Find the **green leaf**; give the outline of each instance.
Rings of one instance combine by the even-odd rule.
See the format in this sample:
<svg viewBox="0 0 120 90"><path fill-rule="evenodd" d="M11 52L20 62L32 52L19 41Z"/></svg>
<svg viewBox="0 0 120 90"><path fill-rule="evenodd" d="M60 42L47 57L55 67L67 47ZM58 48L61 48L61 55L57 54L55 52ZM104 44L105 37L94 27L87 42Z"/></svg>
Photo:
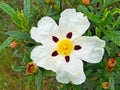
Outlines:
<svg viewBox="0 0 120 90"><path fill-rule="evenodd" d="M37 90L41 90L42 82L42 71L40 69L36 75L35 79L36 83L35 81L37 89Z"/></svg>
<svg viewBox="0 0 120 90"><path fill-rule="evenodd" d="M113 4L119 1L120 1L120 0L104 0L104 7L108 7L108 6Z"/></svg>
<svg viewBox="0 0 120 90"><path fill-rule="evenodd" d="M112 15L117 14L117 13L120 14L120 8L115 8L111 10Z"/></svg>
<svg viewBox="0 0 120 90"><path fill-rule="evenodd" d="M30 6L30 0L24 0L24 15L28 18L28 22L29 22L31 15L31 11L30 13L31 9L30 11L31 4Z"/></svg>
<svg viewBox="0 0 120 90"><path fill-rule="evenodd" d="M29 21L28 17L25 16L22 10L21 11L17 11L17 16L20 21L21 21L20 26L23 30L29 33L30 28Z"/></svg>
<svg viewBox="0 0 120 90"><path fill-rule="evenodd" d="M26 70L26 66L11 66L13 71L17 72L21 72Z"/></svg>
<svg viewBox="0 0 120 90"><path fill-rule="evenodd" d="M59 89L62 90L69 90L69 88L73 85L69 84L65 84L65 86L64 84L62 88Z"/></svg>
<svg viewBox="0 0 120 90"><path fill-rule="evenodd" d="M24 31L23 32L22 30L21 35L17 36L16 39L17 40L32 40L29 34ZM11 36L19 32L20 31L9 31L5 34L9 34L7 35Z"/></svg>
<svg viewBox="0 0 120 90"><path fill-rule="evenodd" d="M82 5L80 5L77 7L77 11L80 11L84 13L89 13L89 12L88 8Z"/></svg>
<svg viewBox="0 0 120 90"><path fill-rule="evenodd" d="M103 24L101 25L104 27L108 24L110 23L113 18L113 17L110 11L106 9L105 9L103 14L102 21Z"/></svg>
<svg viewBox="0 0 120 90"><path fill-rule="evenodd" d="M111 90L115 90L115 86L114 75L113 77L112 72L109 76L110 89Z"/></svg>
<svg viewBox="0 0 120 90"><path fill-rule="evenodd" d="M0 2L0 8L9 15L14 18L15 17L17 16L15 10L7 4L5 3Z"/></svg>
<svg viewBox="0 0 120 90"><path fill-rule="evenodd" d="M17 33L7 38L7 40L5 40L2 44L1 46L0 44L0 54L4 48L5 49L16 37L17 37L22 33L20 32Z"/></svg>
<svg viewBox="0 0 120 90"><path fill-rule="evenodd" d="M54 76L57 75L53 72L52 71L43 69L42 72L43 70L43 76Z"/></svg>
<svg viewBox="0 0 120 90"><path fill-rule="evenodd" d="M120 15L117 20L116 19L114 23L113 24L112 30L113 29L118 26L119 28L120 22Z"/></svg>
<svg viewBox="0 0 120 90"><path fill-rule="evenodd" d="M30 6L30 0L24 0L24 14L25 16L30 18L30 14L31 16L30 12L30 8L31 4Z"/></svg>
<svg viewBox="0 0 120 90"><path fill-rule="evenodd" d="M101 23L101 19L96 15L92 13L87 13L89 14L86 14L88 18L92 21L96 23Z"/></svg>
<svg viewBox="0 0 120 90"><path fill-rule="evenodd" d="M10 15L13 21L16 25L20 27L21 23L20 25L20 21L17 17L17 13L16 12L12 7L5 3L0 2L0 8L9 15Z"/></svg>
<svg viewBox="0 0 120 90"><path fill-rule="evenodd" d="M74 85L73 88L73 90L81 90L80 85Z"/></svg>
<svg viewBox="0 0 120 90"><path fill-rule="evenodd" d="M117 45L120 46L120 31L107 30L102 30L102 31L105 35L107 37Z"/></svg>

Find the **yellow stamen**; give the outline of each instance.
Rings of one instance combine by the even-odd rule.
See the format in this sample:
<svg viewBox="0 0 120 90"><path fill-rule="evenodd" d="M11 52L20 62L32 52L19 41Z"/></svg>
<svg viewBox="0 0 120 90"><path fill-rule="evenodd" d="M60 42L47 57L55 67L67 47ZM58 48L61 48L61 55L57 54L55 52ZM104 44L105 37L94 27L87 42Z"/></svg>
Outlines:
<svg viewBox="0 0 120 90"><path fill-rule="evenodd" d="M66 39L59 40L57 44L58 44L57 49L58 53L66 56L69 55L74 48L74 47L70 39L64 38Z"/></svg>

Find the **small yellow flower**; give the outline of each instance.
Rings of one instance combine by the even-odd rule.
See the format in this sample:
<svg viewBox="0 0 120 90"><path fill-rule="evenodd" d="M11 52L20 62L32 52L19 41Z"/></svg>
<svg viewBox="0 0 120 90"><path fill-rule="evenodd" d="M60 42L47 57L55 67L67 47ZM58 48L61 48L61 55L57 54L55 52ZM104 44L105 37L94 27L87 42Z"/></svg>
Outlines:
<svg viewBox="0 0 120 90"><path fill-rule="evenodd" d="M102 84L102 88L107 89L111 88L110 87L110 86L109 82L103 82Z"/></svg>
<svg viewBox="0 0 120 90"><path fill-rule="evenodd" d="M90 1L91 0L82 0L82 3L87 6L89 5Z"/></svg>
<svg viewBox="0 0 120 90"><path fill-rule="evenodd" d="M35 63L31 62L30 62L27 64L26 73L31 74L36 73L38 69L38 67Z"/></svg>

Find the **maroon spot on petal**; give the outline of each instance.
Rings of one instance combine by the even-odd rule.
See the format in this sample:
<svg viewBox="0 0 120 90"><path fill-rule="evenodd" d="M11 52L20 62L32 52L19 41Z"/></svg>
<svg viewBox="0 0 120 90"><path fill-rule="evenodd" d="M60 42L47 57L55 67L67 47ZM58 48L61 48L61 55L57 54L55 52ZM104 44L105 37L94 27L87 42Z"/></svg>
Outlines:
<svg viewBox="0 0 120 90"><path fill-rule="evenodd" d="M80 50L82 47L79 45L75 45L74 48L74 50Z"/></svg>
<svg viewBox="0 0 120 90"><path fill-rule="evenodd" d="M66 38L67 38L71 39L72 37L72 32L68 32L70 33L67 33Z"/></svg>
<svg viewBox="0 0 120 90"><path fill-rule="evenodd" d="M70 57L69 56L65 56L65 61L68 63L70 61Z"/></svg>
<svg viewBox="0 0 120 90"><path fill-rule="evenodd" d="M58 42L59 39L57 37L53 36L52 35L52 39L55 43Z"/></svg>
<svg viewBox="0 0 120 90"><path fill-rule="evenodd" d="M51 56L57 56L59 54L57 53L59 52L55 51L53 52L52 52Z"/></svg>

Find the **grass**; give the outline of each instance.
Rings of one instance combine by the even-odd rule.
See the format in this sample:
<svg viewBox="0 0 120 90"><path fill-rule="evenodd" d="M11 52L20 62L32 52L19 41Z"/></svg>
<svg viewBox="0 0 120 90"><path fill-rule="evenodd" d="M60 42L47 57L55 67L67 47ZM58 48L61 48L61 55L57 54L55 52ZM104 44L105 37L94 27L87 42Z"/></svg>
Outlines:
<svg viewBox="0 0 120 90"><path fill-rule="evenodd" d="M12 51L9 49L5 49L7 50L4 50L0 57L0 72L1 70L0 77L0 90L21 90L23 89L20 89L21 85L21 84L17 82L20 82L20 78L21 76L16 74L16 73L11 70L11 65L13 64ZM19 89L17 88L19 87L20 88ZM17 87L15 86L19 86Z"/></svg>

